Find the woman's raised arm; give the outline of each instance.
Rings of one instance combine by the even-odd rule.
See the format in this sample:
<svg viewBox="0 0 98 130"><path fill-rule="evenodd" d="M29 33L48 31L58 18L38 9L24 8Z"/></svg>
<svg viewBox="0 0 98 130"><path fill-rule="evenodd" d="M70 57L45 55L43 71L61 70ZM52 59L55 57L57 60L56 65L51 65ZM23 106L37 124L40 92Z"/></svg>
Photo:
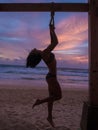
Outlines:
<svg viewBox="0 0 98 130"><path fill-rule="evenodd" d="M54 30L55 29L53 25L50 25L50 34L51 42L47 48L43 51L45 54L49 54L57 45L58 43L58 39Z"/></svg>

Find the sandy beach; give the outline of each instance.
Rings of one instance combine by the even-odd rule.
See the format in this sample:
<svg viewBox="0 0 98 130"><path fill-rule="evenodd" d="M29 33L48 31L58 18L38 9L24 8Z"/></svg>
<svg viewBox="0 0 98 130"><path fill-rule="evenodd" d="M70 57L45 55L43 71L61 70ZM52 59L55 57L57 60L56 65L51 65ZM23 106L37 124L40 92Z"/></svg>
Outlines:
<svg viewBox="0 0 98 130"><path fill-rule="evenodd" d="M53 114L53 118L56 128L52 128L46 119L47 117L47 104L43 104L39 106L36 106L33 110L32 107L33 104L37 98L43 98L48 96L48 92L46 87L46 89L37 89L35 88L39 88L34 85L34 83L32 87L22 87L16 85L6 85L6 83L4 84L0 84L0 130L79 130L82 111L83 102L88 100L88 90L86 89L62 89L63 93L63 97L61 100L54 103Z"/></svg>

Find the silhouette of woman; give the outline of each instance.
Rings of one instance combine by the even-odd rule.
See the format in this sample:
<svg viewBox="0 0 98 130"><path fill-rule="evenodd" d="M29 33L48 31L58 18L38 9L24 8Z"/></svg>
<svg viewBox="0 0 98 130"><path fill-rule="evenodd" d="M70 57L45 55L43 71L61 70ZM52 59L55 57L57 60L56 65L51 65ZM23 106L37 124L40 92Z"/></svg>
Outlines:
<svg viewBox="0 0 98 130"><path fill-rule="evenodd" d="M51 43L47 48L42 51L35 48L30 52L27 58L27 61L26 66L29 67L34 68L41 60L42 58L43 60L47 66L49 70L48 74L46 76L46 80L48 84L49 97L48 97L44 99L37 99L33 106L31 107L34 108L36 106L47 102L48 104L48 116L47 118L48 122L53 126L51 127L55 127L54 124L52 116L52 112L53 106L54 101L59 100L62 98L62 93L61 88L57 80L57 76L56 61L55 56L52 52L53 49L57 46L58 42L58 40L54 30L55 29L54 24L54 12L51 12L51 17L49 26L50 30Z"/></svg>

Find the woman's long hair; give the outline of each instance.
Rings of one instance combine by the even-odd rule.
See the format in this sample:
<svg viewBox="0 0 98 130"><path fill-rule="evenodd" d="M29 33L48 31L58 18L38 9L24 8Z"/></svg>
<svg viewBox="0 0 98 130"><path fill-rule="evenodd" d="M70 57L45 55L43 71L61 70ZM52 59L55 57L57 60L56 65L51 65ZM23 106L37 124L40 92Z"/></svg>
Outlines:
<svg viewBox="0 0 98 130"><path fill-rule="evenodd" d="M36 53L30 52L26 60L26 67L31 67L32 68L36 67L36 66L41 60L41 54L40 53Z"/></svg>

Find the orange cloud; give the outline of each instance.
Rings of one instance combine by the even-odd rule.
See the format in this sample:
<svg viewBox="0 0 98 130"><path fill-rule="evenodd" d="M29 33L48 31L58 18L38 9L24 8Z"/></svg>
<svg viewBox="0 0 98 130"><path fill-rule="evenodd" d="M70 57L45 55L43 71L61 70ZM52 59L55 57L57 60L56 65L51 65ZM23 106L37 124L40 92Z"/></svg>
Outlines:
<svg viewBox="0 0 98 130"><path fill-rule="evenodd" d="M86 56L77 56L73 59L75 59L75 61L84 62L88 63L88 57Z"/></svg>

